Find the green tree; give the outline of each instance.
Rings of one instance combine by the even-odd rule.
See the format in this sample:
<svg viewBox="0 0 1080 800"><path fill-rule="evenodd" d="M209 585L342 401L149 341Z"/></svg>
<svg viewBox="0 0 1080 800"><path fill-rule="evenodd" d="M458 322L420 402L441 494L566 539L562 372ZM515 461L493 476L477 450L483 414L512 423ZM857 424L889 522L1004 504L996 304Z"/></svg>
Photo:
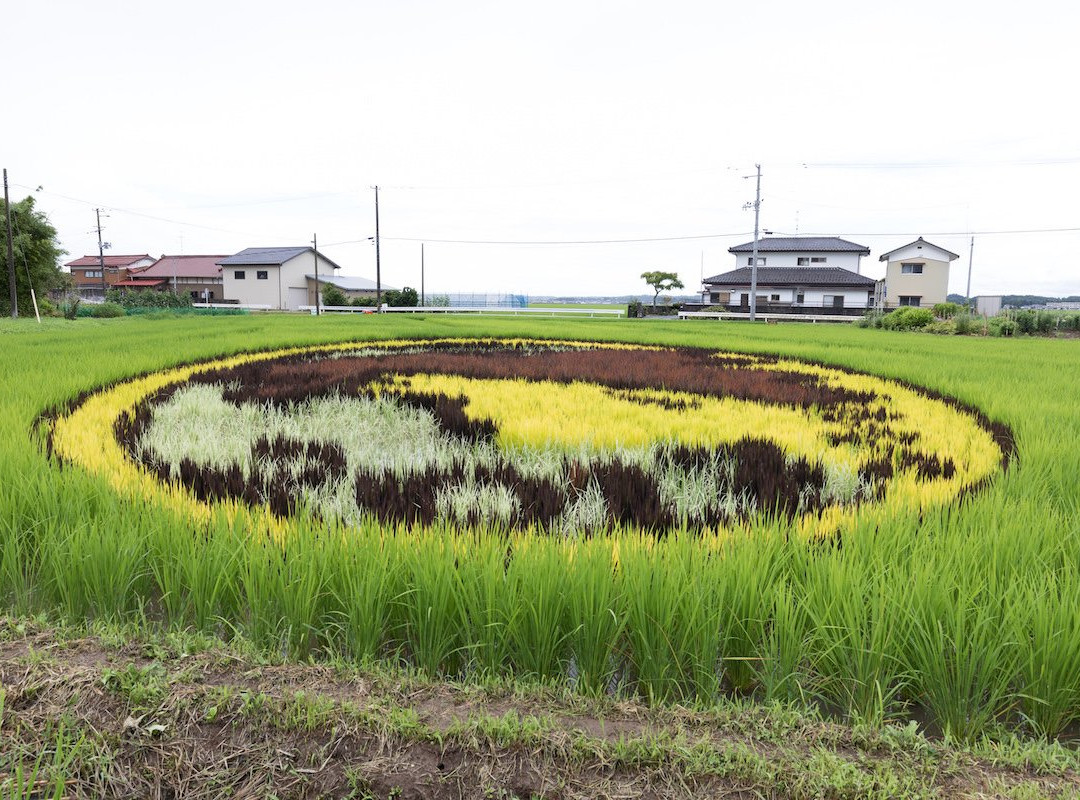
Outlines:
<svg viewBox="0 0 1080 800"><path fill-rule="evenodd" d="M392 289L386 290L383 294L385 305L392 307L414 307L418 305L419 296L416 290L406 286L401 291Z"/></svg>
<svg viewBox="0 0 1080 800"><path fill-rule="evenodd" d="M670 291L671 289L684 288L684 284L678 278L677 273L662 271L646 271L641 274L641 278L654 289L654 293L653 308L655 308L659 294L663 291Z"/></svg>
<svg viewBox="0 0 1080 800"><path fill-rule="evenodd" d="M330 283L325 283L322 289L322 304L325 306L347 306L349 302L347 297L342 290Z"/></svg>
<svg viewBox="0 0 1080 800"><path fill-rule="evenodd" d="M44 297L48 291L70 287L71 278L60 269L60 258L67 253L58 245L56 229L50 224L45 214L34 209L34 197L28 196L23 200L11 204L14 259L19 314L33 314L30 291L31 285L39 298ZM10 315L10 282L7 258L7 232L3 217L7 211L4 201L0 197L0 308L5 316Z"/></svg>

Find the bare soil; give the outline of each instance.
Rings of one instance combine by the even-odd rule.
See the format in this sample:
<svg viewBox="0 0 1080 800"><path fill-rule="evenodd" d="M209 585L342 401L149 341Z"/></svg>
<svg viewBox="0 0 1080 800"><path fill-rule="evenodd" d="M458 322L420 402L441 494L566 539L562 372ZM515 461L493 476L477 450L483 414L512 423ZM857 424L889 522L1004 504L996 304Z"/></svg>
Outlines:
<svg viewBox="0 0 1080 800"><path fill-rule="evenodd" d="M32 624L0 619L0 797L59 797L238 798L540 798L1035 797L1080 797L1080 776L1069 768L1020 762L1007 766L900 731L873 736L812 717L760 707L734 705L707 711L650 708L630 700L587 700L537 687L480 687L428 682L402 673L353 671L324 665L266 663L220 644L192 649L180 637L111 642L98 637L72 637ZM36 789L20 795L13 791L18 769L29 770L40 761Z"/></svg>

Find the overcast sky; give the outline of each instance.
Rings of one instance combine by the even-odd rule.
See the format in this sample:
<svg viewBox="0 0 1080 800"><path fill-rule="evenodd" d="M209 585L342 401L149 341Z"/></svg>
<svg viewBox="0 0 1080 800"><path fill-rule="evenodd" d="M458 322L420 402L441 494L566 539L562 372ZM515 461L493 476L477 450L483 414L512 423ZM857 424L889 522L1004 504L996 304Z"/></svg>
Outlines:
<svg viewBox="0 0 1080 800"><path fill-rule="evenodd" d="M426 290L578 295L649 292L638 275L650 269L676 270L691 292L705 276L735 268L729 247L752 239L753 170L763 165L761 227L779 233L839 235L871 248L863 272L882 276L878 255L921 236L963 256L953 263L950 291L965 291L970 235L975 233L973 293L1080 294L1080 115L1075 94L1080 6L1064 2L759 2L563 2L369 0L125 2L53 0L6 4L0 162L9 169L13 201L33 190L72 257L97 252L93 208L109 208L104 237L115 253L230 254L251 246L305 245L317 232L320 248L349 274L375 278L373 185L381 186L382 280L387 286L420 285L420 240L426 244Z"/></svg>

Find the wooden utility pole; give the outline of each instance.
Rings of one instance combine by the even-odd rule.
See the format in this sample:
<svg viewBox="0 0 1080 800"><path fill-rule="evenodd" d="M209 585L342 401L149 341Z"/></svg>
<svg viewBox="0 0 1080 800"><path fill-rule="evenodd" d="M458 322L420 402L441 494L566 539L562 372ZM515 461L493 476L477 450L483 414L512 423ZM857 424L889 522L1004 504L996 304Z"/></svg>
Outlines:
<svg viewBox="0 0 1080 800"><path fill-rule="evenodd" d="M313 238L312 243L314 255L315 267L315 306L316 316L321 315L321 305L319 279L319 259L317 249L317 234L313 233Z"/></svg>
<svg viewBox="0 0 1080 800"><path fill-rule="evenodd" d="M374 186L375 196L375 238L376 260L376 272L377 310L379 314L382 311L381 294L381 272L380 249L379 214L378 186Z"/></svg>
<svg viewBox="0 0 1080 800"><path fill-rule="evenodd" d="M756 192L754 204L755 219L754 226L754 238L752 248L751 281L751 286L749 312L749 321L755 321L756 313L757 278L758 255L759 220L760 204L761 168L760 164L756 164Z"/></svg>
<svg viewBox="0 0 1080 800"><path fill-rule="evenodd" d="M101 208L95 209L97 225L96 226L99 248L99 266L101 273L101 278L103 294L102 301L106 300L107 288L105 265L103 251L104 248L102 240L101 213Z"/></svg>
<svg viewBox="0 0 1080 800"><path fill-rule="evenodd" d="M421 243L421 301L420 303L421 307L425 306L424 279L424 243Z"/></svg>
<svg viewBox="0 0 1080 800"><path fill-rule="evenodd" d="M4 195L6 218L7 254L11 310L10 316L14 319L18 317L16 275L15 267L10 203L8 191L8 181L6 167L3 171Z"/></svg>

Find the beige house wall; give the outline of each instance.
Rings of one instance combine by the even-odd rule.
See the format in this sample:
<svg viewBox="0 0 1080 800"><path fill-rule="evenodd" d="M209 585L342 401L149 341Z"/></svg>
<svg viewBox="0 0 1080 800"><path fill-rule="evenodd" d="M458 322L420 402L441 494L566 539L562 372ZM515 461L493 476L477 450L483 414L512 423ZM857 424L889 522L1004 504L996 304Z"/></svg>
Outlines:
<svg viewBox="0 0 1080 800"><path fill-rule="evenodd" d="M946 302L948 290L949 272L949 262L917 257L888 262L886 273L886 286L885 307L890 308L898 308L900 296L921 296L920 305L926 307ZM902 266L906 263L923 264L923 274L902 274Z"/></svg>

